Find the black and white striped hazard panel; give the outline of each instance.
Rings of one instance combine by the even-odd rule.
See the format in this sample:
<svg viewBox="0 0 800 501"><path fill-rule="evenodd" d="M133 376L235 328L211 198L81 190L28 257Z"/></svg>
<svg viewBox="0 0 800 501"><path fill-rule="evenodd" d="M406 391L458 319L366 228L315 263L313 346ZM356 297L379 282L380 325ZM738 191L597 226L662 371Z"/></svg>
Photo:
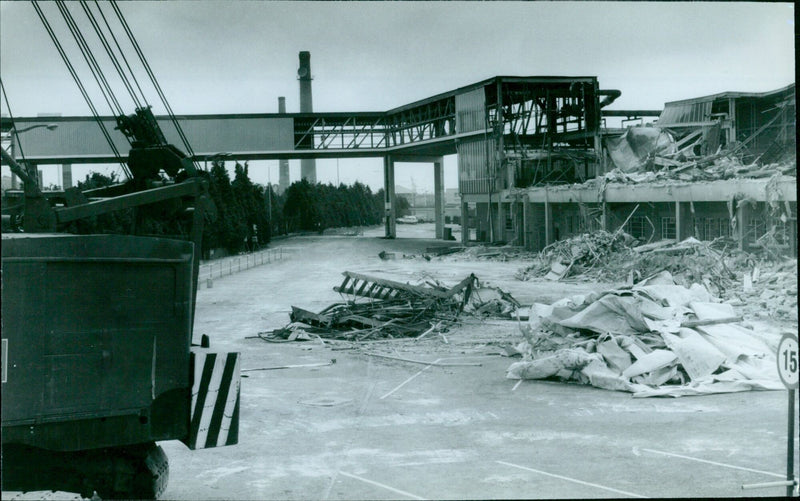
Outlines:
<svg viewBox="0 0 800 501"><path fill-rule="evenodd" d="M238 440L240 393L240 354L235 352L227 353L210 352L206 349L193 347L191 351L193 370L191 416L188 445L191 450L237 444Z"/></svg>

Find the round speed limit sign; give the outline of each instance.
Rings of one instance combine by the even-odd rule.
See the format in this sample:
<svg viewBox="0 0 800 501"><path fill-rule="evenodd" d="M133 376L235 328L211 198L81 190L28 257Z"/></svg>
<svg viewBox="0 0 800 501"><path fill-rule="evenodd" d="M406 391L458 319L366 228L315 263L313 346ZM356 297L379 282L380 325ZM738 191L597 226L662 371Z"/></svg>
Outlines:
<svg viewBox="0 0 800 501"><path fill-rule="evenodd" d="M798 351L798 337L792 334L784 334L778 346L777 359L778 372L782 382L789 390L798 388L798 366L800 363L800 354Z"/></svg>

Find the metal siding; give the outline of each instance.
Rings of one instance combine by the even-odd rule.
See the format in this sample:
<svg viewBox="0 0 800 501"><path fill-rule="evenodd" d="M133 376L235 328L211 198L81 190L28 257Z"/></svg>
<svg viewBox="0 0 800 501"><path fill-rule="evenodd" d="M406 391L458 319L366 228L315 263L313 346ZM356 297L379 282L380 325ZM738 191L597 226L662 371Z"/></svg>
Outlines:
<svg viewBox="0 0 800 501"><path fill-rule="evenodd" d="M199 155L223 152L255 152L293 149L293 118L254 117L230 119L206 118L180 118L179 122L195 154ZM59 127L51 132L45 129L35 129L20 135L20 142L24 155L31 157L63 156L67 151L72 156L106 156L112 153L96 122L92 120L54 120L42 117L40 124L57 123ZM131 147L123 135L115 129L115 120L104 120L105 126L122 156L126 156ZM168 141L183 151L184 147L172 122L165 119L158 119L159 123ZM18 147L16 153L17 158L22 158Z"/></svg>
<svg viewBox="0 0 800 501"><path fill-rule="evenodd" d="M487 141L489 146L488 153L490 157L494 154L495 147L493 142L482 139L468 141L462 141L457 145L459 182L459 191L463 194L481 194L489 192L489 177L487 151Z"/></svg>
<svg viewBox="0 0 800 501"><path fill-rule="evenodd" d="M668 125L684 123L702 122L710 120L712 101L706 101L702 102L673 104L667 104L664 109L658 120L658 125Z"/></svg>
<svg viewBox="0 0 800 501"><path fill-rule="evenodd" d="M486 107L485 92L483 87L454 96L455 98L456 120L456 129L457 133L470 132L485 129L485 119Z"/></svg>

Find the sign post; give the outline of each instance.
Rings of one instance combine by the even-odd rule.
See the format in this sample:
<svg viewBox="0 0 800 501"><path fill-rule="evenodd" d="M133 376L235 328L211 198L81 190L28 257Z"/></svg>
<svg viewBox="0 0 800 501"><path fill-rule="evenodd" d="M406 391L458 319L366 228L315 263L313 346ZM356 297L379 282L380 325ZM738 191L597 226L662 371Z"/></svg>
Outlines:
<svg viewBox="0 0 800 501"><path fill-rule="evenodd" d="M742 489L753 489L786 486L786 497L791 497L798 482L794 477L794 455L795 393L798 387L798 365L800 365L800 353L798 353L798 339L796 335L789 333L783 335L779 343L776 357L778 373L782 382L786 387L788 392L787 461L787 477L786 481L780 481L746 485L742 485Z"/></svg>
<svg viewBox="0 0 800 501"><path fill-rule="evenodd" d="M786 492L786 496L792 496L795 484L794 473L794 441L795 419L795 393L798 386L798 367L800 355L798 348L798 337L792 334L784 334L778 346L777 359L778 372L782 382L787 388L789 397L788 402L788 424L787 428L788 432L787 447L787 481Z"/></svg>

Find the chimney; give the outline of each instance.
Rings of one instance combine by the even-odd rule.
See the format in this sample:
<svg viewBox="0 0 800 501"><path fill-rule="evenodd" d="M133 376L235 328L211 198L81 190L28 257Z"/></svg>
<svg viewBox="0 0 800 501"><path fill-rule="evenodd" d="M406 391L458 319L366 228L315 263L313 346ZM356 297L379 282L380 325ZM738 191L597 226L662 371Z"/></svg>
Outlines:
<svg viewBox="0 0 800 501"><path fill-rule="evenodd" d="M302 50L299 54L299 63L298 74L300 98L300 113L309 113L313 112L312 98L311 79L310 52ZM301 178L308 180L312 184L316 183L316 165L314 159L301 159ZM311 146L313 147L314 137L310 136Z"/></svg>

